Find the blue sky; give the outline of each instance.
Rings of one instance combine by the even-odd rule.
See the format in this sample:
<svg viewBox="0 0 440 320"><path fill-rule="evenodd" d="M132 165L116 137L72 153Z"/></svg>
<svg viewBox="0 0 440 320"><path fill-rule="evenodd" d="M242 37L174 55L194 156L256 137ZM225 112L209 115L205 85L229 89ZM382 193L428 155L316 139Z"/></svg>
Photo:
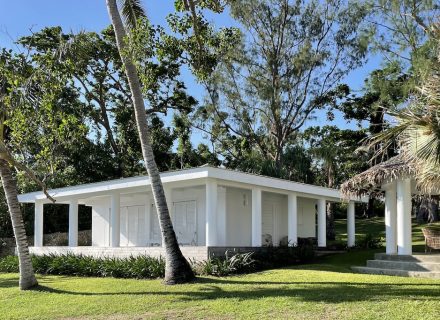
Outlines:
<svg viewBox="0 0 440 320"><path fill-rule="evenodd" d="M110 24L104 0L0 0L0 46L14 48L13 42L21 36L29 35L31 31L37 31L46 26L61 26L63 30L77 32L82 30L93 31L100 31ZM166 24L165 17L173 11L173 0L143 0L144 5L153 24ZM380 66L380 61L379 57L373 57L365 66L352 72L344 81L356 90L360 90L364 80L369 73ZM190 93L200 101L203 96L203 90L194 80L189 71L184 71L182 75ZM207 16L217 27L230 26L234 23L227 13ZM332 123L342 128L355 128L355 123L348 124L340 116ZM307 124L309 125L325 124L325 114L316 113L317 120ZM193 142L198 143L202 138L201 133L194 133Z"/></svg>

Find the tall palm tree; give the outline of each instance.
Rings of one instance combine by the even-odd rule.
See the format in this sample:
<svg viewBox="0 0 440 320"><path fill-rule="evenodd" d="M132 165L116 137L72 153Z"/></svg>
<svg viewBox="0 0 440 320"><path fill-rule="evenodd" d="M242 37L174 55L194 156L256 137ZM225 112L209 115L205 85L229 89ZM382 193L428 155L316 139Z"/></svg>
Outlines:
<svg viewBox="0 0 440 320"><path fill-rule="evenodd" d="M171 220L159 172L155 160L151 144L140 80L133 60L127 52L126 47L127 47L126 40L127 33L120 14L117 4L117 0L106 0L109 16L114 29L118 49L124 66L130 89L141 146L142 153L152 188L152 191L162 234L162 241L165 247L166 270L165 271L165 284L172 284L183 283L194 279L194 274L190 265L181 252L176 237ZM139 0L121 0L122 12L123 13L127 27L134 27L137 19L145 14Z"/></svg>
<svg viewBox="0 0 440 320"><path fill-rule="evenodd" d="M6 116L5 111L5 107L1 98L0 100L0 175L11 219L17 249L17 253L19 260L19 288L22 290L30 289L38 284L35 276L29 251L27 238L21 210L18 200L17 191L17 184L12 174L11 163L7 160L10 158L4 143L5 135L5 128L4 121Z"/></svg>

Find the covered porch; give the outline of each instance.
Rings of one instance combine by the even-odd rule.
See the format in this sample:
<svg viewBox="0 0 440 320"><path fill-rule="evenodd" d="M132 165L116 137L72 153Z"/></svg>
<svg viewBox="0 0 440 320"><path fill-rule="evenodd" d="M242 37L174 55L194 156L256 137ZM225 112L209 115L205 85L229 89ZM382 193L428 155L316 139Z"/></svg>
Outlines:
<svg viewBox="0 0 440 320"><path fill-rule="evenodd" d="M383 200L385 208L384 216L385 226L385 236L386 240L385 253L376 254L374 260L367 260L367 267L352 267L353 270L364 273L393 275L435 278L440 278L440 254L436 253L428 254L419 249L420 252L413 252L412 217L412 197L417 196L424 196L419 190L417 183L417 178L415 164L405 160L399 155L384 162L374 166L362 173L355 176L342 185L341 190L344 197L363 196L373 196Z"/></svg>
<svg viewBox="0 0 440 320"><path fill-rule="evenodd" d="M296 246L299 238L316 238L318 247L326 247L326 203L341 201L340 192L336 190L212 167L202 167L193 169L162 173L162 179L173 225L183 253L189 258L201 259L217 248L242 248L285 245ZM67 247L47 247L43 245L44 222L44 206L49 203L42 193L33 193L20 196L20 202L35 203L35 245L31 249L32 253L37 254L70 252L98 256L124 256L146 254L154 256L163 255L162 240L155 207L149 184L148 177L135 177L53 190L49 193L60 203L69 205L69 234ZM78 247L78 207L81 203L92 208L92 247ZM347 246L355 246L355 199L348 202L347 213Z"/></svg>

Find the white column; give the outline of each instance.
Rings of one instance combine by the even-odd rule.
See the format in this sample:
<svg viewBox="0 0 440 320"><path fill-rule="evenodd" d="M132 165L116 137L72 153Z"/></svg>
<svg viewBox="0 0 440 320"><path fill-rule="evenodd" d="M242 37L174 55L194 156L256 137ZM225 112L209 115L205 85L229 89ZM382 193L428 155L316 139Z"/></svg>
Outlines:
<svg viewBox="0 0 440 320"><path fill-rule="evenodd" d="M404 180L398 180L397 183L397 247L398 255L412 255L412 241L411 218L411 179L406 179Z"/></svg>
<svg viewBox="0 0 440 320"><path fill-rule="evenodd" d="M217 246L217 228L216 224L217 202L217 181L214 179L208 179L206 183L206 230L205 228L206 236L206 246Z"/></svg>
<svg viewBox="0 0 440 320"><path fill-rule="evenodd" d="M170 217L172 216L173 212L173 210L174 206L172 197L173 189L172 189L168 187L164 187L164 193L167 204L169 211ZM153 200L154 202L154 197Z"/></svg>
<svg viewBox="0 0 440 320"><path fill-rule="evenodd" d="M289 193L288 196L288 244L291 246L295 246L298 244L297 227L298 223L297 222L297 195L294 193Z"/></svg>
<svg viewBox="0 0 440 320"><path fill-rule="evenodd" d="M220 246L226 246L227 241L226 240L226 187L218 187L217 211L217 245Z"/></svg>
<svg viewBox="0 0 440 320"><path fill-rule="evenodd" d="M349 201L347 209L347 246L350 247L354 247L355 245L355 204L353 201Z"/></svg>
<svg viewBox="0 0 440 320"><path fill-rule="evenodd" d="M111 195L111 226L110 224L111 232L111 247L119 247L120 245L120 195L119 193L115 193Z"/></svg>
<svg viewBox="0 0 440 320"><path fill-rule="evenodd" d="M386 254L397 254L397 236L396 232L397 218L397 211L396 182L391 183L385 190L385 222L386 244Z"/></svg>
<svg viewBox="0 0 440 320"><path fill-rule="evenodd" d="M320 198L322 199L318 199L317 205L318 217L318 247L326 247L326 203L325 199Z"/></svg>
<svg viewBox="0 0 440 320"><path fill-rule="evenodd" d="M150 200L148 196L146 196L145 203L145 245L150 246L151 244L151 204Z"/></svg>
<svg viewBox="0 0 440 320"><path fill-rule="evenodd" d="M262 243L262 192L260 188L253 188L252 191L252 246L257 247L261 247Z"/></svg>
<svg viewBox="0 0 440 320"><path fill-rule="evenodd" d="M43 231L44 233L43 226L44 216L43 211L44 213L43 206L43 202L39 201L36 200L35 205L34 229L34 246L37 247L42 247L43 245Z"/></svg>
<svg viewBox="0 0 440 320"><path fill-rule="evenodd" d="M68 243L69 247L74 247L78 246L78 201L79 200L75 199L69 202L69 228L68 239L69 237Z"/></svg>
<svg viewBox="0 0 440 320"><path fill-rule="evenodd" d="M173 194L173 189L168 185L164 185L163 188L166 201L169 213L170 218L172 222L174 229L174 223L173 219L174 213L175 207L174 209ZM163 239L163 235L161 230L161 247L165 248L165 242ZM156 211L152 213L158 215L157 207L156 206ZM154 201L154 196L153 198L153 203ZM160 226L160 222L159 220L159 224ZM177 238L177 233L176 236Z"/></svg>

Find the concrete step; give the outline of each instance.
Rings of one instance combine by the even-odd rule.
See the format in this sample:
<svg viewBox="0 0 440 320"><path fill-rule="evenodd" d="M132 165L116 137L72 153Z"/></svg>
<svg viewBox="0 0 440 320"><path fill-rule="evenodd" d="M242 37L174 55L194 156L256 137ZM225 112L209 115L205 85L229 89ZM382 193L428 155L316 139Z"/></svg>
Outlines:
<svg viewBox="0 0 440 320"><path fill-rule="evenodd" d="M391 276L412 277L423 278L436 279L440 279L440 272L436 271L415 271L401 270L391 269L377 268L357 266L354 266L350 268L356 272L364 274L388 275Z"/></svg>
<svg viewBox="0 0 440 320"><path fill-rule="evenodd" d="M390 255L383 253L376 253L375 255L375 259L378 260L400 261L410 262L423 263L440 263L440 254L426 254L404 255Z"/></svg>
<svg viewBox="0 0 440 320"><path fill-rule="evenodd" d="M404 261L382 260L367 260L367 267L375 268L390 269L409 271L436 271L440 272L440 263L432 263L420 262Z"/></svg>

